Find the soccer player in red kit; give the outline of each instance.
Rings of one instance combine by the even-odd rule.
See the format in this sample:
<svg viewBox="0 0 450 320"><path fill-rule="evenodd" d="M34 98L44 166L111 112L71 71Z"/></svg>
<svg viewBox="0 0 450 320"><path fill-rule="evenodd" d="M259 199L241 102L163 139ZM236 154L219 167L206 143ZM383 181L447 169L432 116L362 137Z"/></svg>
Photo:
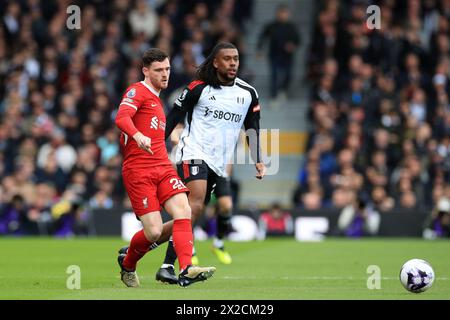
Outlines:
<svg viewBox="0 0 450 320"><path fill-rule="evenodd" d="M215 267L199 267L191 265L193 241L191 219L191 209L188 203L187 190L169 160L165 144L165 127L166 119L159 95L161 90L167 88L170 72L170 64L167 54L158 49L150 49L145 52L142 59L142 69L145 79L129 86L121 101L115 122L117 126L122 132L120 140L121 150L124 159L122 171L123 181L135 213L143 225L143 229L139 231L134 235L126 252L119 251L118 261L121 269L121 280L129 287L139 287L139 281L136 271L137 262L149 251L169 239L171 234L179 261L180 271L178 282L182 287L198 281L202 281L212 276L215 271ZM173 221L168 222L163 225L160 213L161 206L165 208L168 213L173 217Z"/></svg>

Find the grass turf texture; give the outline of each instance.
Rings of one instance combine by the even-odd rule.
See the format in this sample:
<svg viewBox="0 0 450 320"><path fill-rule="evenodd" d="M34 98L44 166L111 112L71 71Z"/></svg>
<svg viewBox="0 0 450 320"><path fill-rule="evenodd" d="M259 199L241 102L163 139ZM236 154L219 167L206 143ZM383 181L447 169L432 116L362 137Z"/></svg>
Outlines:
<svg viewBox="0 0 450 320"><path fill-rule="evenodd" d="M363 240L331 239L318 243L303 243L290 239L270 239L261 242L227 243L227 247L232 254L233 262L230 266L220 265L211 251L211 242L197 242L196 246L201 266L216 265L217 271L214 277L203 283L194 284L188 288L182 288L177 285L165 285L155 282L154 276L162 261L166 246L161 247L147 254L137 265L142 287L135 289L127 288L120 282L119 269L116 261L118 249L125 244L121 239L111 238L57 240L39 238L0 238L2 256L0 260L0 299L179 299L231 300L242 299L423 299L450 299L450 241L426 241L407 239L375 239ZM398 280L399 270L402 264L410 258L421 258L431 262L437 276L432 288L422 294L413 294L406 291ZM66 272L69 265L78 265L81 269L81 290L70 290L65 287L69 276ZM381 269L381 290L367 290L368 265L378 265Z"/></svg>

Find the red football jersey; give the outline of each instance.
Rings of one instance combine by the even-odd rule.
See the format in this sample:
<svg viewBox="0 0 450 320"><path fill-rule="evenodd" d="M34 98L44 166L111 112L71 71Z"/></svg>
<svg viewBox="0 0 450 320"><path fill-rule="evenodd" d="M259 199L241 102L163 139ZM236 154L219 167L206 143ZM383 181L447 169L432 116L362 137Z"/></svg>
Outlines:
<svg viewBox="0 0 450 320"><path fill-rule="evenodd" d="M120 139L120 144L123 156L123 167L148 167L165 164L170 164L165 143L165 134L166 118L162 103L157 92L143 81L132 84L128 87L119 106L118 116L121 110L130 112L130 108L134 109L132 121L137 130L147 137L151 138L151 145L152 155L139 148L133 138L122 132Z"/></svg>

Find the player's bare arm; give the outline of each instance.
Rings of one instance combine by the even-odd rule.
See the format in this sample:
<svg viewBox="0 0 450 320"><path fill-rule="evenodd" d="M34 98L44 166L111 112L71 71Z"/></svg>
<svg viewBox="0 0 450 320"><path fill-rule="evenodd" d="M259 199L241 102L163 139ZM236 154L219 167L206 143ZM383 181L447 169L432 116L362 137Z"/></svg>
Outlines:
<svg viewBox="0 0 450 320"><path fill-rule="evenodd" d="M246 128L247 139L246 139L250 149L252 157L255 162L255 167L257 172L255 177L260 180L265 176L266 172L266 167L262 160L261 154L260 139L260 107L256 91L251 91L252 95L252 102L249 108L244 124L245 130Z"/></svg>

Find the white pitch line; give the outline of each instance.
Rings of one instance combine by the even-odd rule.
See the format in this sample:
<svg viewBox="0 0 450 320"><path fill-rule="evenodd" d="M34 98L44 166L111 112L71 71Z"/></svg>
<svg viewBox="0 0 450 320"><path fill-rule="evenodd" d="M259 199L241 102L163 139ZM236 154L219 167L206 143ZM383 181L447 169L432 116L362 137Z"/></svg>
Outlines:
<svg viewBox="0 0 450 320"><path fill-rule="evenodd" d="M264 279L271 279L294 280L367 280L367 278L361 277L335 277L321 276L299 277L263 277L255 277L253 276L245 277L225 276L224 279L231 280L241 280ZM437 281L449 281L450 279L449 277L439 277L434 279ZM399 277L381 277L382 280L399 280Z"/></svg>

